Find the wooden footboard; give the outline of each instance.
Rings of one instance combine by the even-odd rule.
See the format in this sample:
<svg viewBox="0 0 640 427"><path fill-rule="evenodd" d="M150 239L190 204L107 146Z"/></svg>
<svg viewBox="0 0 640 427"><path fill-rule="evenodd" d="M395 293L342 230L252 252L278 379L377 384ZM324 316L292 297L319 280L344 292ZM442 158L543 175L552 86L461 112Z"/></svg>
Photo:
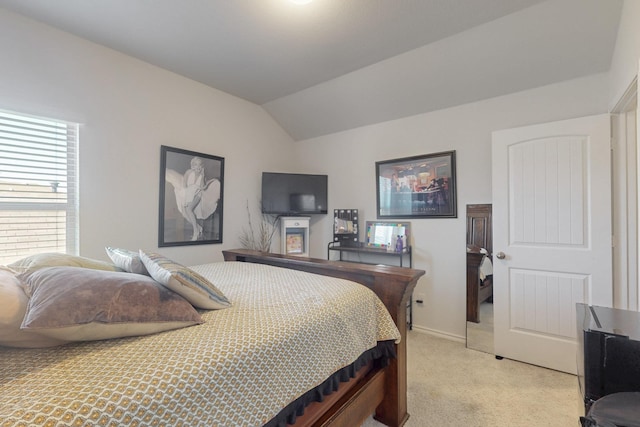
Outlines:
<svg viewBox="0 0 640 427"><path fill-rule="evenodd" d="M311 425L319 426L355 426L365 420L375 407L375 419L388 426L397 427L404 425L409 415L407 411L407 371L406 358L407 354L406 335L407 330L406 315L406 305L420 277L426 273L422 270L378 265L370 265L282 255L243 249L223 251L225 261L237 261L264 264L346 279L365 285L376 293L388 309L402 336L401 342L396 345L397 358L392 360L387 367L372 370L364 379L351 386L349 390L342 398L328 406L321 417Z"/></svg>

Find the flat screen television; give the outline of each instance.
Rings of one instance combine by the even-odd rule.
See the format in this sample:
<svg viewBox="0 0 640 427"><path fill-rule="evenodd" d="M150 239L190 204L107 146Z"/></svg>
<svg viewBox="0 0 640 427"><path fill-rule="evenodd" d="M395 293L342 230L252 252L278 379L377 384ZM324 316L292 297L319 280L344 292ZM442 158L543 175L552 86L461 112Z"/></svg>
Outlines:
<svg viewBox="0 0 640 427"><path fill-rule="evenodd" d="M262 212L266 214L287 215L327 214L327 204L328 198L327 194L328 180L327 175L300 174L267 172L262 173Z"/></svg>

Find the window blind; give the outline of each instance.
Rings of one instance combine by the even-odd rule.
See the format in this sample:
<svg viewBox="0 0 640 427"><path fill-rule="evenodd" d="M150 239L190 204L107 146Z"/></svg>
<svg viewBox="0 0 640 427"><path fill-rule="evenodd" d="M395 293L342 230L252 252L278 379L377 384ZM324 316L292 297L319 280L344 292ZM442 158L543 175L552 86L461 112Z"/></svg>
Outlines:
<svg viewBox="0 0 640 427"><path fill-rule="evenodd" d="M38 118L0 110L0 264L7 264L31 254L50 252L77 254L78 205L77 176L77 157L78 125L46 118Z"/></svg>

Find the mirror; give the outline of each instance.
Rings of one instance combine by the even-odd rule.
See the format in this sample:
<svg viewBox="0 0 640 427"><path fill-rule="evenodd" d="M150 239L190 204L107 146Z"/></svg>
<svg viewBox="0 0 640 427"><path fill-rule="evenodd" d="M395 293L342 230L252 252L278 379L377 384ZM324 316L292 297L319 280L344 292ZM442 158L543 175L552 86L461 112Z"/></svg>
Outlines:
<svg viewBox="0 0 640 427"><path fill-rule="evenodd" d="M467 274L467 301L466 306L467 326L466 330L467 334L466 344L467 348L473 349L493 354L493 287L492 264L492 204L477 204L475 205L467 205L467 225L466 252Z"/></svg>
<svg viewBox="0 0 640 427"><path fill-rule="evenodd" d="M406 252L407 248L410 244L410 222L388 222L366 221L366 238L365 242L367 247L391 250L398 252Z"/></svg>
<svg viewBox="0 0 640 427"><path fill-rule="evenodd" d="M334 235L333 242L337 242L342 246L359 246L358 209L334 209Z"/></svg>

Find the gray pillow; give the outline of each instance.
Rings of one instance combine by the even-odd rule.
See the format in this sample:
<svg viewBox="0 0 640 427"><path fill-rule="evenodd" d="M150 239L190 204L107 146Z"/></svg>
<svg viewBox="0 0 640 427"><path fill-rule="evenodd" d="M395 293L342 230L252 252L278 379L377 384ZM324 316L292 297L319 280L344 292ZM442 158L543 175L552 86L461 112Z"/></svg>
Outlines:
<svg viewBox="0 0 640 427"><path fill-rule="evenodd" d="M18 276L25 292L30 298L21 328L54 338L69 341L97 340L130 336L143 335L203 323L200 315L188 301L147 276L122 272L112 272L72 267L49 267Z"/></svg>

